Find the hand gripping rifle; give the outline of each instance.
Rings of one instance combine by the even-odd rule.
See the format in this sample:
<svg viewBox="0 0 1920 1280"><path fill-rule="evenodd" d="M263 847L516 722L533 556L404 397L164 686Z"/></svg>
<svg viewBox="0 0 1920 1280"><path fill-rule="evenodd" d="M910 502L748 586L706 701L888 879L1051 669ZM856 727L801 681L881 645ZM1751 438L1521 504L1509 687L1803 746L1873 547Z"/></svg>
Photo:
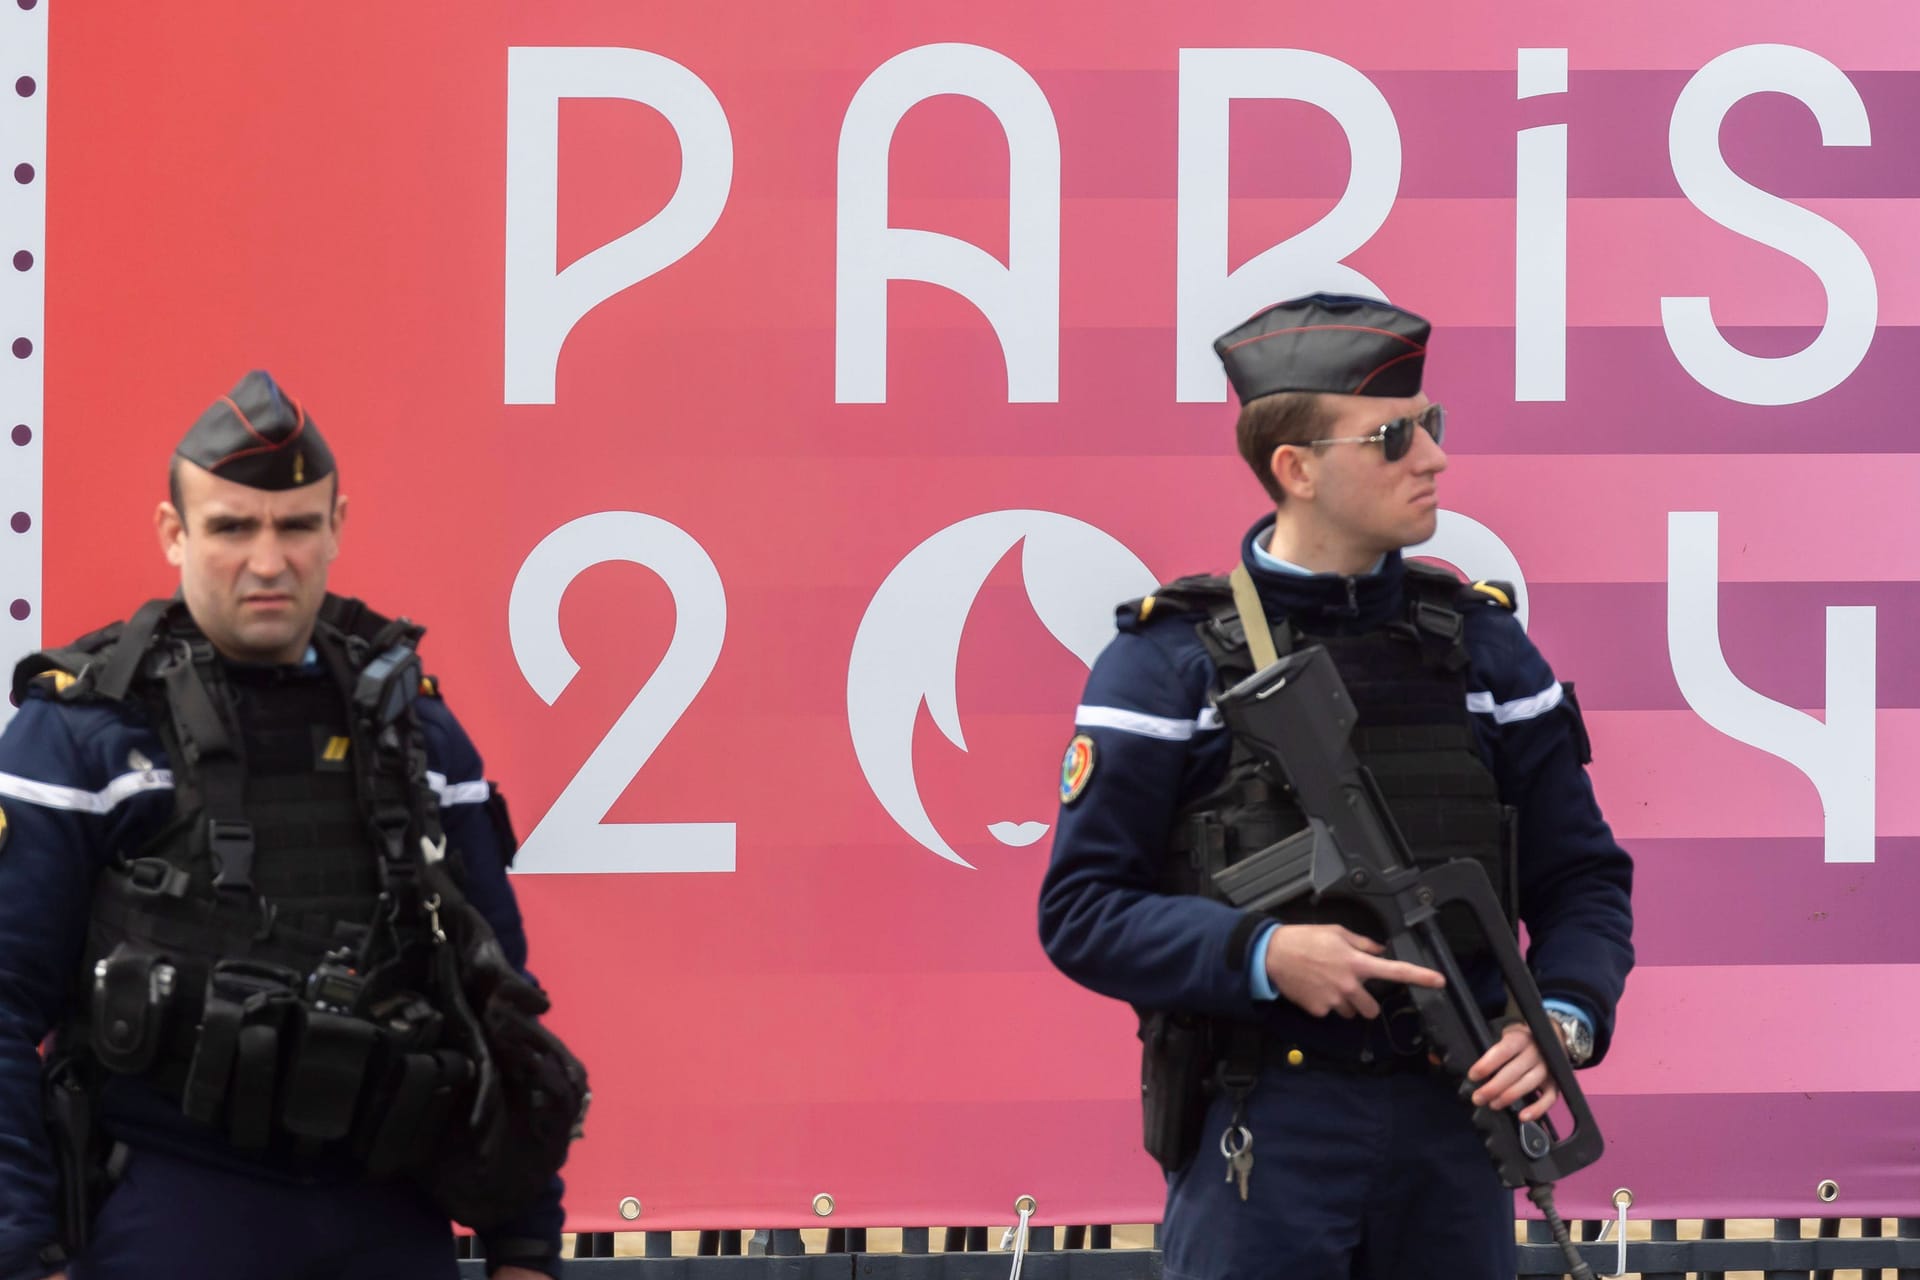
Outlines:
<svg viewBox="0 0 1920 1280"><path fill-rule="evenodd" d="M1295 901L1344 898L1365 906L1382 922L1391 957L1441 972L1445 988L1407 988L1443 1067L1458 1077L1463 1100L1474 1091L1464 1072L1499 1039L1475 1000L1438 923L1440 909L1456 903L1470 911L1475 928L1499 964L1507 990L1530 1030L1574 1122L1571 1132L1561 1136L1547 1118L1519 1121L1520 1103L1498 1111L1476 1106L1472 1118L1506 1187L1525 1187L1561 1246L1575 1280L1592 1280L1553 1204L1553 1182L1598 1160L1603 1139L1484 870L1467 859L1418 870L1369 770L1360 763L1348 741L1358 715L1339 673L1324 647L1302 647L1231 688L1215 699L1225 725L1261 762L1279 771L1309 827L1214 874L1215 885L1230 903L1255 911L1272 911Z"/></svg>

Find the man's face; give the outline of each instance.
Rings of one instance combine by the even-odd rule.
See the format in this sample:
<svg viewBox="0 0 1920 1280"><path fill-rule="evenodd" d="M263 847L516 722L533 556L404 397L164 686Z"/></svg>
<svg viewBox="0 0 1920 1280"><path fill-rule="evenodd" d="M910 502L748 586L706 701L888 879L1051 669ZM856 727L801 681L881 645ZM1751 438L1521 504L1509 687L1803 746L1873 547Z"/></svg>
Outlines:
<svg viewBox="0 0 1920 1280"><path fill-rule="evenodd" d="M1438 522L1437 476L1449 464L1444 450L1425 430L1415 428L1407 454L1387 462L1382 444L1336 444L1306 450L1305 462L1315 478L1314 509L1323 530L1335 540L1375 556L1430 539ZM1407 398L1326 395L1323 402L1331 420L1322 440L1370 436L1391 420L1417 414L1431 404L1424 393Z"/></svg>
<svg viewBox="0 0 1920 1280"><path fill-rule="evenodd" d="M217 650L231 659L263 663L297 663L303 658L326 589L328 566L338 552L338 536L347 503L336 494L336 476L297 488L275 491L256 489L223 479L204 469L182 461L179 465L179 491L184 511L164 501L156 512L156 526L166 558L180 569L182 595L194 620Z"/></svg>

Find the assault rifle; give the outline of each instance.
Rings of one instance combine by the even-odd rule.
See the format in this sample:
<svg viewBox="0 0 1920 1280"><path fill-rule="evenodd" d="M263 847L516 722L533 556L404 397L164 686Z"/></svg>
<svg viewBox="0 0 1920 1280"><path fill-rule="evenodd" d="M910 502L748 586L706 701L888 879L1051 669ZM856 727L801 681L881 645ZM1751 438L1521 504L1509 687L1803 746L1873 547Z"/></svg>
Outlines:
<svg viewBox="0 0 1920 1280"><path fill-rule="evenodd" d="M1326 649L1315 645L1297 650L1222 693L1215 701L1226 726L1257 758L1277 770L1308 822L1307 828L1214 874L1215 885L1228 901L1253 911L1273 911L1299 900L1345 899L1362 905L1380 920L1391 957L1440 972L1447 981L1443 989L1408 987L1432 1048L1444 1068L1459 1078L1463 1101L1475 1090L1464 1074L1499 1038L1479 1006L1439 925L1440 910L1456 904L1470 914L1475 929L1498 964L1512 1003L1526 1023L1573 1121L1571 1132L1560 1134L1548 1118L1519 1121L1525 1102L1497 1111L1475 1106L1472 1117L1505 1186L1525 1187L1563 1249L1576 1280L1590 1280L1592 1273L1577 1255L1553 1204L1553 1182L1598 1160L1603 1139L1484 870L1469 860L1418 870L1370 772L1359 761L1348 742L1358 713Z"/></svg>

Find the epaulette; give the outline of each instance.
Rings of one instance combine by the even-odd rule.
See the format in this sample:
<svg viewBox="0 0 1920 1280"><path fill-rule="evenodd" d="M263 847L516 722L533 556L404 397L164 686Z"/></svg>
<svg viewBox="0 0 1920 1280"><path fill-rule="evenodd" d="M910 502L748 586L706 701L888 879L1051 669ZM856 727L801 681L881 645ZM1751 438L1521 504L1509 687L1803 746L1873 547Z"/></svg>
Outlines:
<svg viewBox="0 0 1920 1280"><path fill-rule="evenodd" d="M91 683L82 678L119 639L125 627L123 622L116 623L89 633L61 648L38 651L20 660L13 673L12 694L16 703L24 699L31 688L37 687L64 701L78 701L90 695Z"/></svg>
<svg viewBox="0 0 1920 1280"><path fill-rule="evenodd" d="M1518 588L1510 582L1498 580L1481 580L1465 584L1452 569L1434 563L1410 559L1405 562L1410 587L1450 600L1454 608L1463 609L1494 604L1510 612L1516 612L1520 598Z"/></svg>
<svg viewBox="0 0 1920 1280"><path fill-rule="evenodd" d="M31 684L48 690L57 696L66 693L80 682L78 676L62 668L54 667L43 671L32 678Z"/></svg>
<svg viewBox="0 0 1920 1280"><path fill-rule="evenodd" d="M1473 583L1462 591L1462 604L1484 605L1491 603L1509 612L1516 612L1520 601L1518 588L1513 583L1497 580L1481 580Z"/></svg>
<svg viewBox="0 0 1920 1280"><path fill-rule="evenodd" d="M1223 600L1231 600L1232 592L1228 579L1222 575L1189 575L1163 585L1147 596L1121 604L1116 609L1116 627L1122 631L1135 631L1154 618L1176 614L1203 614Z"/></svg>

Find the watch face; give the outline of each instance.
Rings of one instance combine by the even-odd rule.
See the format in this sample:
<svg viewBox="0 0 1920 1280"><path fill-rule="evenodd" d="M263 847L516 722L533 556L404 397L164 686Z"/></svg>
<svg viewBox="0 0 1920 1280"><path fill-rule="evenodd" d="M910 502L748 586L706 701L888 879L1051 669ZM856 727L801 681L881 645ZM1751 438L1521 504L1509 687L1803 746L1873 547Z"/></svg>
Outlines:
<svg viewBox="0 0 1920 1280"><path fill-rule="evenodd" d="M1559 1029L1570 1060L1576 1065L1582 1064L1590 1056L1592 1048L1592 1037L1584 1023L1570 1014L1555 1010L1548 1013Z"/></svg>

